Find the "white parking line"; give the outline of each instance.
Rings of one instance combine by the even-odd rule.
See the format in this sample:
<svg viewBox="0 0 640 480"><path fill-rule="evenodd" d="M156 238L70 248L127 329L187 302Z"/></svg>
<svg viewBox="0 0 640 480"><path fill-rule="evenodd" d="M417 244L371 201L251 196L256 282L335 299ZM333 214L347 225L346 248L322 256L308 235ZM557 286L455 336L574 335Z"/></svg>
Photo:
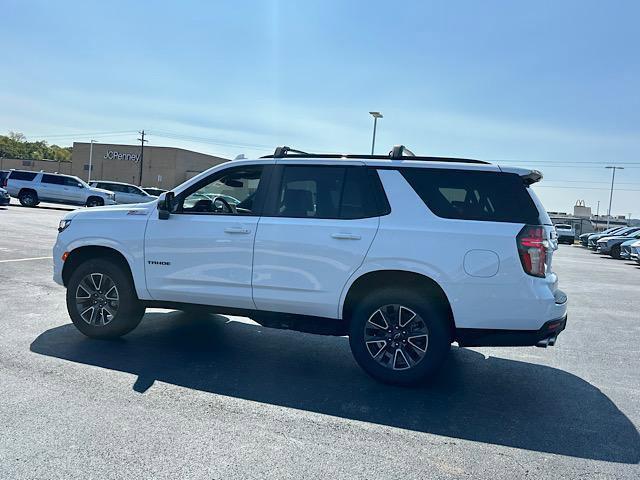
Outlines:
<svg viewBox="0 0 640 480"><path fill-rule="evenodd" d="M24 261L41 260L48 259L53 259L51 258L53 257L50 256L46 257L34 257L30 258L14 259L4 260L0 260L0 263L21 262Z"/></svg>

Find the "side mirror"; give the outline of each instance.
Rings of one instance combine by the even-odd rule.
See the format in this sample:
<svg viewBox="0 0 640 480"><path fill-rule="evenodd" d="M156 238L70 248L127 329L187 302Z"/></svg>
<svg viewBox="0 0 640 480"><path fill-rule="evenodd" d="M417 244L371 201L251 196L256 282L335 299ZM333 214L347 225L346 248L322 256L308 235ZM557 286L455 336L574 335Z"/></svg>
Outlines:
<svg viewBox="0 0 640 480"><path fill-rule="evenodd" d="M77 187L82 188L84 188L83 184L79 183L78 182Z"/></svg>
<svg viewBox="0 0 640 480"><path fill-rule="evenodd" d="M174 198L174 193L170 191L164 193L159 197L158 204L158 219L165 220L169 219L173 204Z"/></svg>

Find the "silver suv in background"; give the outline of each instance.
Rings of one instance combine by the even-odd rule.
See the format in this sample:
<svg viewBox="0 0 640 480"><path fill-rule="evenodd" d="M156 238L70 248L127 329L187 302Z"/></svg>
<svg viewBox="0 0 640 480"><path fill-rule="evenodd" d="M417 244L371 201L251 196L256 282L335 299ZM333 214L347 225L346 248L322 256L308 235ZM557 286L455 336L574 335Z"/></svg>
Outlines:
<svg viewBox="0 0 640 480"><path fill-rule="evenodd" d="M113 192L106 190L92 187L78 177L53 173L38 172L19 170L11 170L6 182L6 189L11 196L18 199L23 206L35 207L42 201L67 204L84 205L89 207L115 204L115 196Z"/></svg>
<svg viewBox="0 0 640 480"><path fill-rule="evenodd" d="M131 184L120 182L99 180L97 181L91 181L90 186L114 192L115 196L115 200L117 204L125 204L146 203L157 199L158 198L149 194L139 187Z"/></svg>
<svg viewBox="0 0 640 480"><path fill-rule="evenodd" d="M557 240L559 244L566 243L572 245L575 239L575 230L573 226L569 224L556 224L555 227L557 235Z"/></svg>

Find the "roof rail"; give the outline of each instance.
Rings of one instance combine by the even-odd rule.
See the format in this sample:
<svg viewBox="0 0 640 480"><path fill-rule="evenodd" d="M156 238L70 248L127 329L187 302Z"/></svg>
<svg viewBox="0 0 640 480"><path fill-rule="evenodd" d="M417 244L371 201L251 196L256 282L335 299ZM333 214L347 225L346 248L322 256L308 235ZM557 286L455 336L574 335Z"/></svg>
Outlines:
<svg viewBox="0 0 640 480"><path fill-rule="evenodd" d="M401 159L406 156L415 157L415 154L404 146L405 145L395 145L389 154L390 158L395 159Z"/></svg>
<svg viewBox="0 0 640 480"><path fill-rule="evenodd" d="M285 157L302 159L306 158L311 159L354 159L391 160L405 160L432 162L466 163L479 164L490 164L490 162L472 159L443 157L437 157L417 156L403 145L397 145L392 148L388 155L350 154L322 153L309 153L286 146L280 146L276 148L274 154L263 156L259 158L285 158Z"/></svg>

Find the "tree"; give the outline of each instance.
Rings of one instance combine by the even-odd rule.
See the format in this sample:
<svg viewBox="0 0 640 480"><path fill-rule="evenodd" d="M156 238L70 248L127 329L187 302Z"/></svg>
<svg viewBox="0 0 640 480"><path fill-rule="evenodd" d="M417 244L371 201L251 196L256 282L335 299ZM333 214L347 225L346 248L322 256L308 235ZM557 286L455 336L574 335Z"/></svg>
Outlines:
<svg viewBox="0 0 640 480"><path fill-rule="evenodd" d="M7 136L0 135L0 157L37 160L42 159L48 159L60 161L70 161L71 157L72 147L61 147L57 145L48 145L46 141L42 140L33 142L28 142L25 135L19 132L10 131Z"/></svg>

